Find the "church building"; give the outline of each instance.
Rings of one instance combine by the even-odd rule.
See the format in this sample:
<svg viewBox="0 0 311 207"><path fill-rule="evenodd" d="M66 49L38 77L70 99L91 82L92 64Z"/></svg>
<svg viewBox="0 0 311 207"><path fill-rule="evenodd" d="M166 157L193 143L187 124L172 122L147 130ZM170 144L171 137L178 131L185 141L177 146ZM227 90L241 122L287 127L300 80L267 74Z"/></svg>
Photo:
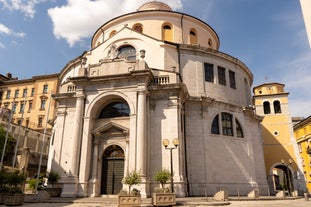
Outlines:
<svg viewBox="0 0 311 207"><path fill-rule="evenodd" d="M257 188L261 195L267 194L268 188L266 177L259 117L254 113L251 91L253 76L249 68L237 58L219 51L220 40L217 34L210 25L193 16L174 11L166 4L155 1L144 4L136 11L115 18L103 24L93 35L90 49L66 64L60 73L58 92L52 96L58 104L49 155L48 170L55 170L61 175L62 197L77 197L115 195L128 187L122 184L122 178L129 172L137 171L142 177L141 183L134 187L140 190L142 197L149 197L159 185L152 177L159 170L173 168L173 184L173 189L179 197L212 195L220 190L227 190L229 195L245 195ZM169 139L168 148L164 147L162 142Z"/></svg>

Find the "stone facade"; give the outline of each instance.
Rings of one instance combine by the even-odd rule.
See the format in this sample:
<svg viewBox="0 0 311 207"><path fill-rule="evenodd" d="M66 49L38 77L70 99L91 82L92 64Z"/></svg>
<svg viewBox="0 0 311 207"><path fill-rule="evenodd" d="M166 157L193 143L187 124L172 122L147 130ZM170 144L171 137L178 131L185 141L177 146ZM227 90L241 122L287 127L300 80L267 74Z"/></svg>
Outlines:
<svg viewBox="0 0 311 207"><path fill-rule="evenodd" d="M143 197L149 197L158 185L153 179L154 172L164 169L170 169L170 158L172 158L174 177L174 190L178 196L201 196L207 193L211 195L223 189L230 195L247 194L256 188L267 193L267 185L263 157L262 143L259 125L259 119L254 113L251 103L251 86L253 79L251 71L238 59L218 51L219 41L217 34L209 25L194 17L173 11L161 2L152 2L142 6L138 11L118 17L107 22L96 31L92 40L92 49L67 64L60 74L59 91L52 97L58 102L57 117L54 128L54 140L51 144L48 167L61 173L63 187L62 196L95 196L117 194L123 187L121 182L123 175L134 170L138 171L142 177L142 182L136 188L140 190ZM171 153L162 146L162 139L172 140L177 137L180 145Z"/></svg>

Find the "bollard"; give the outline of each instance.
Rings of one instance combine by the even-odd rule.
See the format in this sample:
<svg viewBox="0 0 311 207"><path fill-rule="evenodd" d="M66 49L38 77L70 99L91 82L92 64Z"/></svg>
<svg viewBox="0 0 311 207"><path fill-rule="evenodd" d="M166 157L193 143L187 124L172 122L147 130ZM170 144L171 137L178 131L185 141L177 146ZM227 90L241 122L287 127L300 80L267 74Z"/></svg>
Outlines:
<svg viewBox="0 0 311 207"><path fill-rule="evenodd" d="M305 201L309 201L309 198L308 193L304 193L304 195Z"/></svg>

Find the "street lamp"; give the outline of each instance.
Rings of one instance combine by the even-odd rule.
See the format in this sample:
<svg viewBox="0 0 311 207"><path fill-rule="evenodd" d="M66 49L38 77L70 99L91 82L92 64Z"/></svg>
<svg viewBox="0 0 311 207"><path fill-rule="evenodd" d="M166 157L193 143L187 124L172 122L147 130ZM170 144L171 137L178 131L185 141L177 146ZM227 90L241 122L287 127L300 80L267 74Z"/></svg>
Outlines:
<svg viewBox="0 0 311 207"><path fill-rule="evenodd" d="M287 176L288 188L289 196L291 196L291 180L290 176L289 167L293 162L292 159L289 159L288 161L288 165L285 161L285 159L284 161L282 158L281 163L286 166Z"/></svg>
<svg viewBox="0 0 311 207"><path fill-rule="evenodd" d="M174 138L176 139L173 139L172 144L173 142L174 147L168 147L170 143L171 142L167 139L164 139L162 142L162 143L166 150L170 150L170 163L171 171L170 169L171 173L171 190L173 194L174 190L173 177L173 163L172 154L172 150L177 149L178 145L179 145L179 141L178 138Z"/></svg>

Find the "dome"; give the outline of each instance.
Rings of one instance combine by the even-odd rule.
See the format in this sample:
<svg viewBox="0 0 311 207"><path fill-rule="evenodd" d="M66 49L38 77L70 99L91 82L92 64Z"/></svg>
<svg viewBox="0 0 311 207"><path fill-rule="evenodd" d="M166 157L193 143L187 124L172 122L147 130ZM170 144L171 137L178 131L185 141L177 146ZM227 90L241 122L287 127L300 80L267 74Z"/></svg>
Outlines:
<svg viewBox="0 0 311 207"><path fill-rule="evenodd" d="M172 11L171 7L164 3L156 1L151 1L153 2L149 2L144 4L139 8L138 7L138 11L153 10L161 10Z"/></svg>

